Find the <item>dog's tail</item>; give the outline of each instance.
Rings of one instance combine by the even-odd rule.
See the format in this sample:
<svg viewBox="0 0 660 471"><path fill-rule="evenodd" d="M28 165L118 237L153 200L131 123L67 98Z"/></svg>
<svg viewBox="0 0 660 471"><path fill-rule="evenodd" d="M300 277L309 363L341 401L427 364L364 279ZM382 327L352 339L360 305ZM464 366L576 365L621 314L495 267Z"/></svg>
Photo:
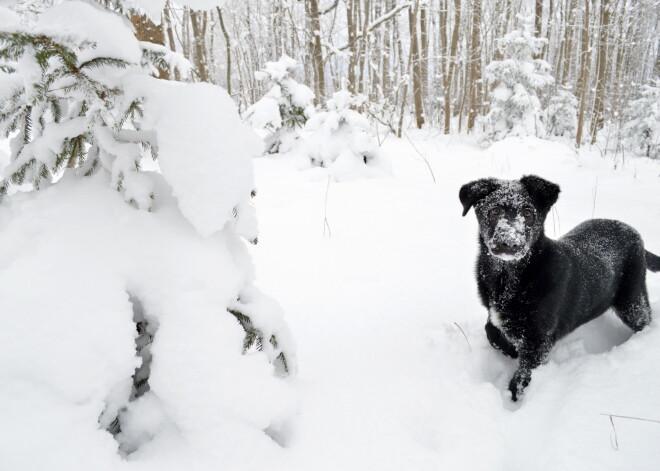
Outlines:
<svg viewBox="0 0 660 471"><path fill-rule="evenodd" d="M646 265L647 269L653 272L656 272L660 271L660 257L654 254L647 250L645 251Z"/></svg>

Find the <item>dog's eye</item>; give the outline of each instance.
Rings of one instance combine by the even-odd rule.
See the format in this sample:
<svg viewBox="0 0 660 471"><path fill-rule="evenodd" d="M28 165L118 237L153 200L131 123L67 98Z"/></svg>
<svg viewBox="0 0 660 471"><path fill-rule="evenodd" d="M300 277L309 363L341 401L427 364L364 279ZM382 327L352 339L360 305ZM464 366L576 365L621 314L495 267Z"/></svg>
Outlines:
<svg viewBox="0 0 660 471"><path fill-rule="evenodd" d="M504 212L502 208L498 207L495 207L489 211L489 216L493 217L497 217L501 216Z"/></svg>
<svg viewBox="0 0 660 471"><path fill-rule="evenodd" d="M533 211L530 209L526 209L523 209L522 214L524 217L524 218L529 219L533 217Z"/></svg>

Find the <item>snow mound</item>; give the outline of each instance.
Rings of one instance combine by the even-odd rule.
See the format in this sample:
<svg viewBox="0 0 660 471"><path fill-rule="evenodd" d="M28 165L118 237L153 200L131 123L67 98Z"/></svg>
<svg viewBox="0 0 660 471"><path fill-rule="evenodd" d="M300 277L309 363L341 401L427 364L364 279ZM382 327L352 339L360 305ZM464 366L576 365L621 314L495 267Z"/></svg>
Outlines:
<svg viewBox="0 0 660 471"><path fill-rule="evenodd" d="M155 131L158 144L158 159L163 175L172 187L182 213L204 237L220 230L236 216L241 234L250 240L256 239L256 223L249 199L254 188L251 157L260 155L262 147L258 138L251 129L241 121L235 104L222 88L205 83L187 84L163 81L141 76L134 76L127 79L126 90L127 94L145 98L147 105L142 123L143 129Z"/></svg>
<svg viewBox="0 0 660 471"><path fill-rule="evenodd" d="M206 469L211 461L218 467L256 460L254 449L260 450L259 458L276 459L280 449L263 431L277 426L292 412L293 400L288 384L275 376L266 351L242 354L245 331L226 308L236 306L237 294L260 315L269 332L281 334L283 345L289 333L276 306L274 316L267 316L273 304L252 285L253 270L243 244L230 227L208 237L201 237L180 214L165 180L153 174L158 201L152 213L136 210L123 202L108 185L108 175L100 174L87 179L67 178L42 192L17 195L0 206L0 294L4 307L0 325L0 419L6 432L0 441L0 469L40 470L119 469L130 461L133 469L156 469L165 461L174 469ZM133 319L138 306L153 329L148 393L131 402L132 377L141 360L136 356L136 325ZM120 430L116 442L107 430L118 416Z"/></svg>

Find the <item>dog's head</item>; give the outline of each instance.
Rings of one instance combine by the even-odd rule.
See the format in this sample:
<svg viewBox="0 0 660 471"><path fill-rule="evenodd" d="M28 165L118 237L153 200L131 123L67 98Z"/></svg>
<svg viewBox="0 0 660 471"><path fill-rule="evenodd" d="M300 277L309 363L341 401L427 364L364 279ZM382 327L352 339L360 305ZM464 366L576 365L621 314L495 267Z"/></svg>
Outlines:
<svg viewBox="0 0 660 471"><path fill-rule="evenodd" d="M463 207L463 217L474 206L480 228L480 236L491 255L506 261L522 260L543 233L543 226L549 210L557 200L560 190L559 186L536 176L525 176L519 180L482 179L465 184L460 188L459 197Z"/></svg>

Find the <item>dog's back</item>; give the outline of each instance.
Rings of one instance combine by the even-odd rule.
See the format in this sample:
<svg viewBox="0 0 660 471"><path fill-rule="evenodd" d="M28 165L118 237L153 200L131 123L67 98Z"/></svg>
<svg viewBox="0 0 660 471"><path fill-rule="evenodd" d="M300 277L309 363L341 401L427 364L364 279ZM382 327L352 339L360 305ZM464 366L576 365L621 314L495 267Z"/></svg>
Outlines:
<svg viewBox="0 0 660 471"><path fill-rule="evenodd" d="M645 250L642 239L636 230L620 221L601 219L594 219L579 225L556 242L570 259L575 276L574 289L582 300L576 307L585 309L575 320L577 325L599 316L609 307L613 307L621 319L634 330L638 330L647 323L646 319L650 312L646 301L645 273L647 268L647 254L656 257ZM569 332L575 326L565 326Z"/></svg>

